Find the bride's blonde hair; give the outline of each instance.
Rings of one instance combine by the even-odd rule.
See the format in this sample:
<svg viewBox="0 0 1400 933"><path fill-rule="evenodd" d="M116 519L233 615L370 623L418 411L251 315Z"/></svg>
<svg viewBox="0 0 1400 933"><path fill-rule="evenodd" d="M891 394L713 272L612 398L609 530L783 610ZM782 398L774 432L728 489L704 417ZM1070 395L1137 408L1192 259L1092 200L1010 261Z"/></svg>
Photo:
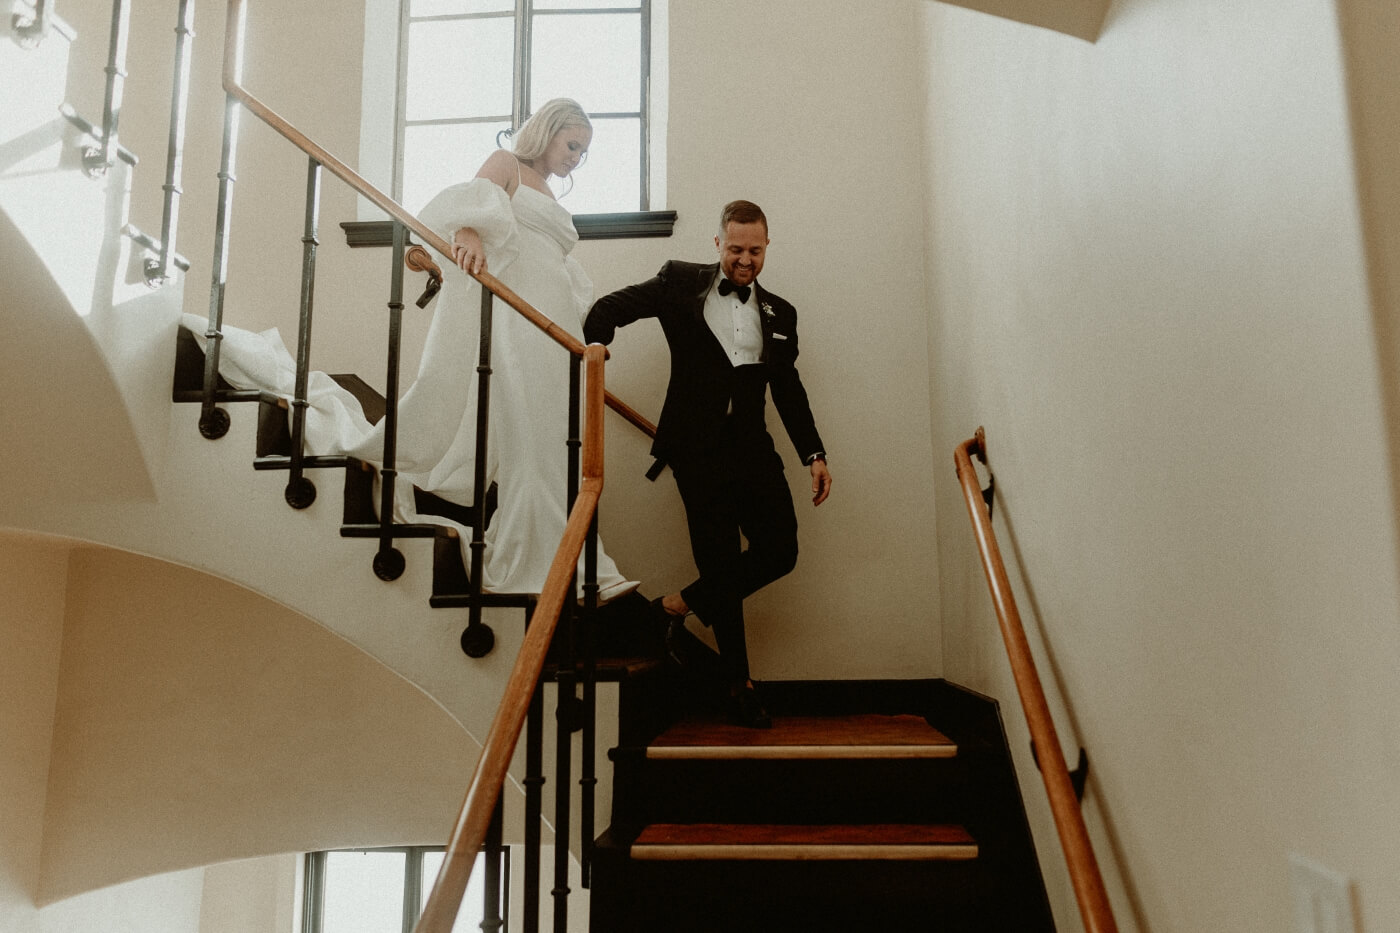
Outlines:
<svg viewBox="0 0 1400 933"><path fill-rule="evenodd" d="M580 104L569 98L557 98L544 103L513 135L513 153L522 161L531 162L543 155L557 132L568 127L582 127L592 130L591 122Z"/></svg>

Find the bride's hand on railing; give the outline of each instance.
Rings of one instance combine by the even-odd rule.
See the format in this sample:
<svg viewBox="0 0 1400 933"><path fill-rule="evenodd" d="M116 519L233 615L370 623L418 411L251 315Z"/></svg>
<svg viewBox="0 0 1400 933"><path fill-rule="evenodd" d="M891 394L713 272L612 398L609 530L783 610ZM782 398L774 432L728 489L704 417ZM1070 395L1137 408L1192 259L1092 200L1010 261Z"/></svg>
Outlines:
<svg viewBox="0 0 1400 933"><path fill-rule="evenodd" d="M452 260L465 272L472 274L482 273L488 269L484 248L479 234L472 228L464 227L458 229L453 237L452 248Z"/></svg>

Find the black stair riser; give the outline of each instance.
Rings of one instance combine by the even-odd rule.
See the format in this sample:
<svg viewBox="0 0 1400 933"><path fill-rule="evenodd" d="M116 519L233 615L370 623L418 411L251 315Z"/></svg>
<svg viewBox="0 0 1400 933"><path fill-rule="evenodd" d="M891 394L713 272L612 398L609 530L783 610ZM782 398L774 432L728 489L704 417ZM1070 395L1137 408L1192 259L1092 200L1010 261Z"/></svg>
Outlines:
<svg viewBox="0 0 1400 933"><path fill-rule="evenodd" d="M618 763L615 768L613 820L637 825L660 822L777 823L781 824L961 822L966 816L966 773L957 759L924 760L649 760Z"/></svg>
<svg viewBox="0 0 1400 933"><path fill-rule="evenodd" d="M258 424L256 436L256 456L260 458L272 456L291 456L292 442L287 409L279 405L272 399L262 399L258 407Z"/></svg>
<svg viewBox="0 0 1400 933"><path fill-rule="evenodd" d="M666 931L670 933L714 933L734 931L840 931L859 930L904 931L1030 931L1044 928L1013 923L991 874L976 861L673 861L638 861L600 849L595 857L592 905L595 927L615 933Z"/></svg>

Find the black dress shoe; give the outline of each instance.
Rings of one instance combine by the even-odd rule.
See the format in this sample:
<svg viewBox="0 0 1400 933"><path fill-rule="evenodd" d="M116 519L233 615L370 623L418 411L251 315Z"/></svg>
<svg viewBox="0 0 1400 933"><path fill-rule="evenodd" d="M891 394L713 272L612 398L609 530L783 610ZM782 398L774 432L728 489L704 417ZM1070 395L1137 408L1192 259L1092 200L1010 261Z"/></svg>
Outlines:
<svg viewBox="0 0 1400 933"><path fill-rule="evenodd" d="M729 720L732 724L755 729L765 729L772 728L772 720L752 687L747 685L730 694Z"/></svg>
<svg viewBox="0 0 1400 933"><path fill-rule="evenodd" d="M659 597L650 601L649 608L650 616L661 625L665 626L674 621L683 621L684 616L679 616L666 609L663 602L664 597Z"/></svg>
<svg viewBox="0 0 1400 933"><path fill-rule="evenodd" d="M685 641L689 634L685 626L683 618L668 614L671 618L666 623L665 633L663 638L664 654L666 661L677 668L683 669L688 666L685 653Z"/></svg>

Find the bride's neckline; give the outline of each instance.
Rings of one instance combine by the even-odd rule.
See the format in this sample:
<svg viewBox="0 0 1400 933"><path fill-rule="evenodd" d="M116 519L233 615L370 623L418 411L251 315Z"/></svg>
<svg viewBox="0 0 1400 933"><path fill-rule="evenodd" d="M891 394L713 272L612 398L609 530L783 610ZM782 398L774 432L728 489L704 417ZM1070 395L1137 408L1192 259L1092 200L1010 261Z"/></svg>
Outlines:
<svg viewBox="0 0 1400 933"><path fill-rule="evenodd" d="M531 190L557 203L557 199L551 191L543 190L527 184L523 180L522 172L524 167L530 167L535 176L541 178L542 182L547 185L547 180L532 166L526 166L524 162L517 156L512 153L515 158L517 165L517 185L516 192L525 189Z"/></svg>

